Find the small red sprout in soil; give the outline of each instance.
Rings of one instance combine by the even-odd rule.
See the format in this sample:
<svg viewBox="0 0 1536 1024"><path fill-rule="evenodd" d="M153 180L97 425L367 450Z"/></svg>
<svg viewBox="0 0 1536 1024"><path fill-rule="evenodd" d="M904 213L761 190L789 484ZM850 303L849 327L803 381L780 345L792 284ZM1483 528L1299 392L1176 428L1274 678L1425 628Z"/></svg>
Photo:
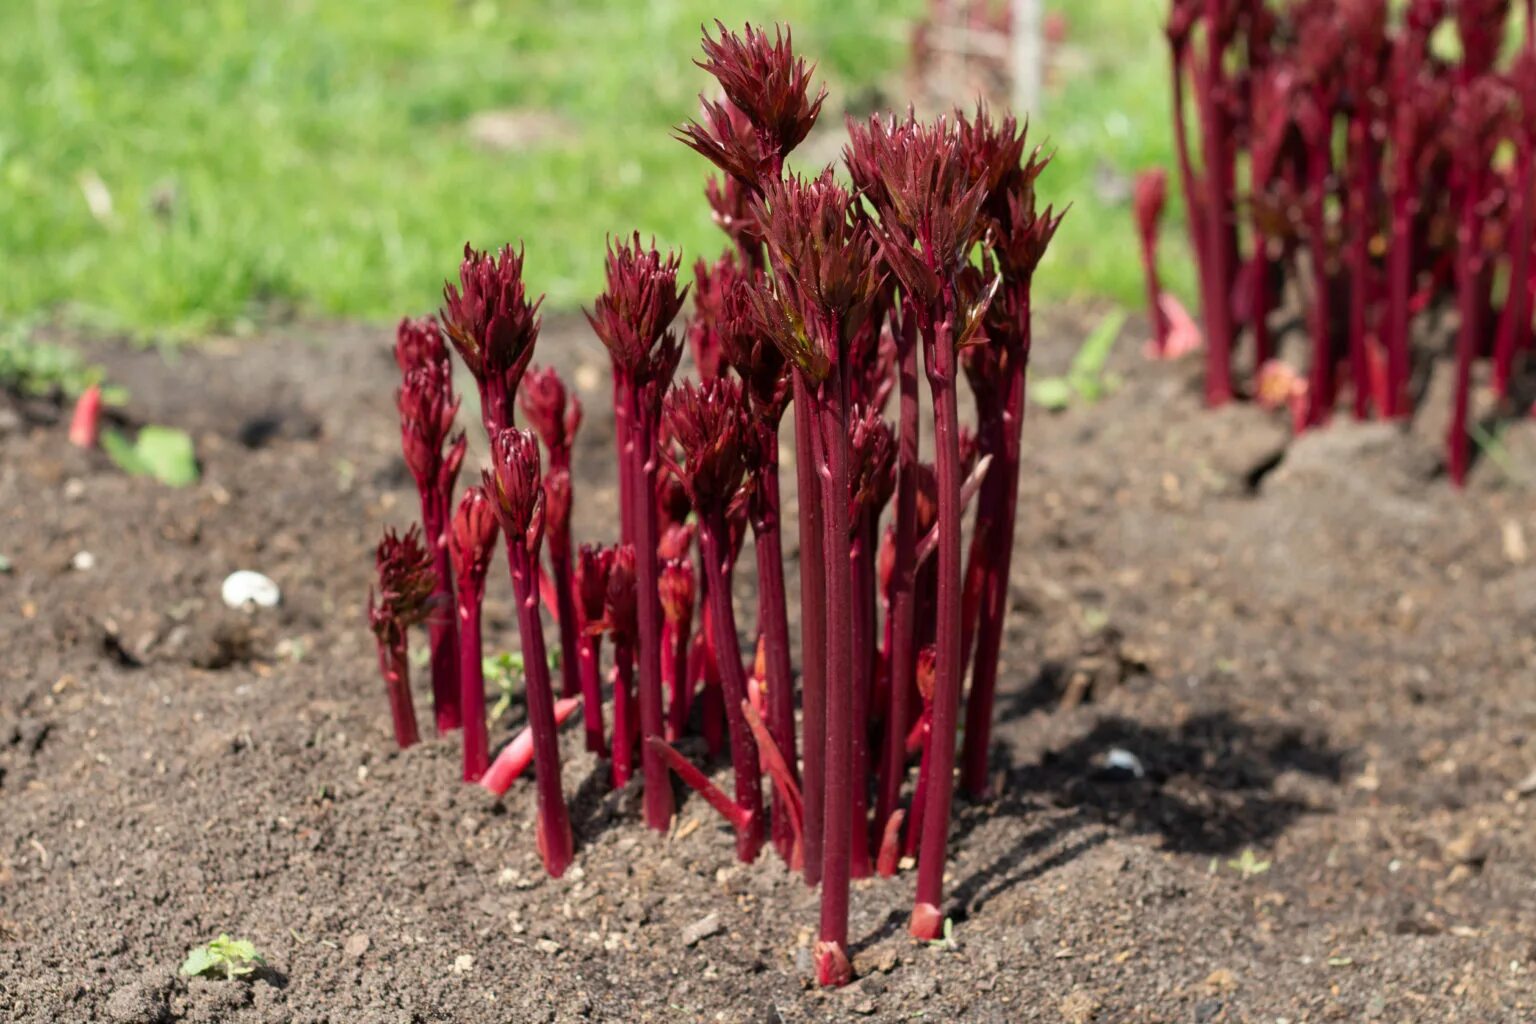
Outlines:
<svg viewBox="0 0 1536 1024"><path fill-rule="evenodd" d="M403 535L387 529L376 550L377 590L369 589L368 618L377 641L379 665L385 683L397 743L401 750L418 742L419 737L410 687L410 669L408 657L408 629L425 621L431 609L437 584L430 553L424 547L419 529L414 526Z"/></svg>
<svg viewBox="0 0 1536 1024"><path fill-rule="evenodd" d="M500 522L505 539L518 617L518 629L524 658L528 722L533 735L538 791L538 848L549 875L560 878L573 857L572 835L561 783L560 760L554 710L554 699L544 646L537 581L538 557L544 534L545 508L538 444L532 432L507 428L492 438L491 469L482 472L484 487Z"/></svg>
<svg viewBox="0 0 1536 1024"><path fill-rule="evenodd" d="M481 614L489 567L492 560L499 529L496 513L482 487L470 487L462 496L449 533L449 548L456 585L456 605L460 645L460 702L463 718L462 779L474 782L483 775L487 767L488 751L482 654Z"/></svg>
<svg viewBox="0 0 1536 1024"><path fill-rule="evenodd" d="M78 447L87 449L94 448L97 444L102 405L102 395L100 385L92 384L83 391L78 398L74 408L68 435L70 443Z"/></svg>
<svg viewBox="0 0 1536 1024"><path fill-rule="evenodd" d="M459 727L461 721L458 635L452 613L454 592L447 534L452 508L452 497L467 445L463 433L451 437L459 406L452 387L452 370L446 345L435 319L403 320L398 327L395 355L403 376L397 399L405 460L418 489L427 546L432 556L437 583L433 615L428 619L435 720L440 734Z"/></svg>
<svg viewBox="0 0 1536 1024"><path fill-rule="evenodd" d="M674 374L681 352L681 343L670 327L686 299L687 288L677 288L678 255L664 256L653 246L643 247L637 232L629 242L610 243L606 270L607 286L587 318L609 351L613 370L616 428L619 451L623 538L634 550L639 669L639 722L642 737L664 736L664 712L661 679L661 635L663 619L659 593L658 520L655 504L662 397ZM670 827L673 808L671 790L664 767L652 748L644 747L643 759L645 819L651 829L666 832Z"/></svg>

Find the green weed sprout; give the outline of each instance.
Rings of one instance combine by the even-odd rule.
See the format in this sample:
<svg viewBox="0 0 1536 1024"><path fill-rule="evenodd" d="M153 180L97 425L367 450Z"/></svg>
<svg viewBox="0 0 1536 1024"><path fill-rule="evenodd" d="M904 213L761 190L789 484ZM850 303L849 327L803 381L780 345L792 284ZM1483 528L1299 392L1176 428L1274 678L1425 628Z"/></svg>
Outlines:
<svg viewBox="0 0 1536 1024"><path fill-rule="evenodd" d="M205 945L192 948L178 971L181 975L187 977L222 975L226 981L251 975L266 964L251 941L231 939L227 934L221 934Z"/></svg>

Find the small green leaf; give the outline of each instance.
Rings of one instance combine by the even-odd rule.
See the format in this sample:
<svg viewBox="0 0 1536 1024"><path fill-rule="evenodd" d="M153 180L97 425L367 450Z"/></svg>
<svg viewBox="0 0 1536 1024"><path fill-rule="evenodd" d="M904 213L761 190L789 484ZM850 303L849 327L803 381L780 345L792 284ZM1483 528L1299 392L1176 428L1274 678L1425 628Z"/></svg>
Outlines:
<svg viewBox="0 0 1536 1024"><path fill-rule="evenodd" d="M1068 377L1081 393L1086 387L1099 385L1110 355L1128 316L1124 310L1116 309L1105 315L1085 340L1075 356ZM1084 398L1094 399L1085 394Z"/></svg>
<svg viewBox="0 0 1536 1024"><path fill-rule="evenodd" d="M150 425L140 431L135 448L152 475L165 484L175 487L188 486L198 481L199 473L192 439L186 432L179 429Z"/></svg>
<svg viewBox="0 0 1536 1024"><path fill-rule="evenodd" d="M1071 403L1074 393L1072 385L1064 377L1049 377L1035 380L1030 389L1031 396L1036 404L1050 411L1056 412L1066 409Z"/></svg>
<svg viewBox="0 0 1536 1024"><path fill-rule="evenodd" d="M119 432L112 429L106 429L101 432L100 443L103 450L114 463L125 472L133 476L150 475L148 467L132 442Z"/></svg>
<svg viewBox="0 0 1536 1024"><path fill-rule="evenodd" d="M190 485L198 480L199 472L191 438L186 432L172 428L150 425L141 429L135 441L131 442L118 431L109 429L102 432L100 443L107 456L125 472L134 476L151 476L170 486L179 487Z"/></svg>
<svg viewBox="0 0 1536 1024"><path fill-rule="evenodd" d="M201 975L213 969L217 965L217 960L207 945L191 949L179 970L181 975L191 977Z"/></svg>

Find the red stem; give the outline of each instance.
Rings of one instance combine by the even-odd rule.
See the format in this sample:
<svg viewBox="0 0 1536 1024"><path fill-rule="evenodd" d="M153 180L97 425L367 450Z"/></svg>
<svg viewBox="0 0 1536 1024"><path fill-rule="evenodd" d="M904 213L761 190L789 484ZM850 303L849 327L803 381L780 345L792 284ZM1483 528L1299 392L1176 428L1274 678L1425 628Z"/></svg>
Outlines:
<svg viewBox="0 0 1536 1024"><path fill-rule="evenodd" d="M632 642L616 635L614 643L614 722L612 752L613 758L611 767L614 787L621 788L629 782L634 762L634 740L637 730L634 690L634 658Z"/></svg>
<svg viewBox="0 0 1536 1024"><path fill-rule="evenodd" d="M461 595L457 609L460 631L460 703L463 715L462 760L462 781L477 782L484 774L488 765L488 740L485 709L481 630L481 605L478 595Z"/></svg>
<svg viewBox="0 0 1536 1024"><path fill-rule="evenodd" d="M803 866L798 862L803 855L803 825L804 819L803 800L792 769L756 710L748 700L742 703L743 714L756 742L761 765L772 781L778 799L785 807L787 821L791 830L791 852L786 858L791 870L798 870Z"/></svg>
<svg viewBox="0 0 1536 1024"><path fill-rule="evenodd" d="M760 515L753 521L759 589L759 628L764 638L768 694L767 703L770 733L777 747L791 767L791 779L796 758L796 730L791 652L787 614L781 531L779 524L780 499L778 477L778 462L775 442L768 457L770 463L759 470L758 479L763 494ZM776 789L772 809L772 838L781 855L788 859L792 852L791 844L800 841L792 828L787 807Z"/></svg>
<svg viewBox="0 0 1536 1024"><path fill-rule="evenodd" d="M854 602L851 616L854 668L851 720L853 724L849 796L851 821L850 872L852 878L867 878L873 873L868 820L868 784L871 756L869 745L870 708L876 658L875 639L876 620L874 555L876 540L872 518L866 511L854 525L850 565Z"/></svg>
<svg viewBox="0 0 1536 1024"><path fill-rule="evenodd" d="M898 421L897 482L895 497L895 557L890 585L891 654L887 670L890 676L888 713L886 718L884 755L880 773L875 824L877 829L884 830L896 808L906 773L905 734L912 716L910 695L914 692L914 675L916 660L915 627L915 593L917 513L917 476L919 456L919 398L916 360L915 319L909 311L904 313L898 338L902 347L898 355L899 416Z"/></svg>
<svg viewBox="0 0 1536 1024"><path fill-rule="evenodd" d="M1457 347L1453 414L1447 437L1449 473L1456 487L1464 486L1469 461L1467 428L1471 370L1482 340L1484 304L1480 293L1481 261L1474 253L1481 232L1476 206L1483 191L1468 179L1460 190L1460 222L1457 241L1456 280L1460 319Z"/></svg>
<svg viewBox="0 0 1536 1024"><path fill-rule="evenodd" d="M380 669L384 679L397 744L400 749L405 749L420 741L410 687L407 648L403 643L397 649L380 642L378 652Z"/></svg>
<svg viewBox="0 0 1536 1024"><path fill-rule="evenodd" d="M517 605L519 634L524 663L528 726L533 736L537 790L538 822L537 826L538 848L548 874L556 878L562 876L573 858L573 839L561 783L561 771L553 691L549 675L540 615L535 556L517 538L509 539L507 548L514 593Z"/></svg>
<svg viewBox="0 0 1536 1024"><path fill-rule="evenodd" d="M919 848L931 774L932 703L924 700L924 707L915 731L920 733L922 754L912 799L910 819L906 824L906 840L903 848L904 856L916 858Z"/></svg>
<svg viewBox="0 0 1536 1024"><path fill-rule="evenodd" d="M1017 283L1022 294L1019 298L1021 343L1009 359L1007 391L995 432L996 456L981 485L977 515L978 529L972 545L972 557L977 555L977 539L989 531L997 541L982 551L989 568L980 599L971 688L967 701L965 739L961 769L961 786L973 799L986 793L991 728L1005 619L1016 517L1022 431L1026 391L1027 355L1031 346L1030 281ZM988 531L980 529L982 523L990 524Z"/></svg>
<svg viewBox="0 0 1536 1024"><path fill-rule="evenodd" d="M747 699L747 682L740 655L728 581L730 540L729 529L722 509L701 510L700 539L706 573L710 573L714 585L709 588L710 618L730 737L731 755L735 778L736 804L750 817L749 826L738 830L737 855L744 862L753 862L761 848L763 840L761 777L754 743L740 705Z"/></svg>
<svg viewBox="0 0 1536 1024"><path fill-rule="evenodd" d="M639 724L642 737L662 737L664 729L664 707L661 682L661 629L664 618L660 598L657 548L659 540L658 515L654 498L658 463L656 452L657 431L654 405L640 389L630 388L632 417L631 482L635 487L630 513L635 531L636 602L638 614L638 645L639 670L638 689ZM674 808L671 790L663 763L648 745L642 748L642 769L645 782L644 805L646 823L652 830L669 831Z"/></svg>
<svg viewBox="0 0 1536 1024"><path fill-rule="evenodd" d="M934 719L930 748L932 761L923 824L916 901L908 929L917 939L935 939L942 922L941 903L953 785L958 710L961 684L961 472L953 320L947 317L936 324L935 337L926 345L928 378L934 401L938 520L941 533L938 553ZM945 303L953 310L955 302Z"/></svg>
<svg viewBox="0 0 1536 1024"><path fill-rule="evenodd" d="M1230 217L1232 205L1233 171L1228 156L1228 129L1216 93L1224 81L1223 53L1215 30L1221 0L1206 0L1205 73L1195 75L1196 97L1202 123L1202 152L1205 164L1206 208L1202 217L1206 231L1205 260L1207 264L1204 315L1207 337L1206 401L1209 406L1219 406L1232 399L1231 370L1232 332L1231 317L1231 276L1233 260Z"/></svg>
<svg viewBox="0 0 1536 1024"><path fill-rule="evenodd" d="M692 638L692 612L677 622L667 619L663 625L662 645L664 650L663 683L667 693L668 703L665 727L667 742L675 742L685 731L688 706L686 690L689 685L688 667L690 642Z"/></svg>
<svg viewBox="0 0 1536 1024"><path fill-rule="evenodd" d="M600 669L601 635L582 635L578 639L578 658L585 733L587 750L599 756L606 756L607 746L604 731Z"/></svg>
<svg viewBox="0 0 1536 1024"><path fill-rule="evenodd" d="M809 387L799 371L793 374L793 408L796 449L802 641L803 792L806 810L804 864L807 884L814 885L821 880L825 794L824 769L826 728L825 713L825 680L827 649L826 595L824 575L815 568L825 565L823 510L815 456L816 424Z"/></svg>
<svg viewBox="0 0 1536 1024"><path fill-rule="evenodd" d="M581 693L579 662L580 637L573 582L573 558L569 520L567 519L550 531L548 541L550 569L556 601L556 610L561 650L562 697L574 697ZM559 459L565 469L569 471L569 452Z"/></svg>
<svg viewBox="0 0 1536 1024"><path fill-rule="evenodd" d="M460 696L459 642L453 609L455 604L451 558L448 550L446 532L450 519L449 506L451 495L444 493L423 493L422 498L423 519L428 541L431 545L437 582L433 595L435 610L427 621L431 656L431 669L435 727L440 736L461 726Z"/></svg>
<svg viewBox="0 0 1536 1024"><path fill-rule="evenodd" d="M820 929L816 954L818 973L824 984L844 982L839 965L846 962L851 859L853 732L863 725L854 721L854 653L852 581L849 560L849 453L846 385L836 369L821 385L815 405L820 425L817 466L822 488L827 643L825 680L825 761Z"/></svg>

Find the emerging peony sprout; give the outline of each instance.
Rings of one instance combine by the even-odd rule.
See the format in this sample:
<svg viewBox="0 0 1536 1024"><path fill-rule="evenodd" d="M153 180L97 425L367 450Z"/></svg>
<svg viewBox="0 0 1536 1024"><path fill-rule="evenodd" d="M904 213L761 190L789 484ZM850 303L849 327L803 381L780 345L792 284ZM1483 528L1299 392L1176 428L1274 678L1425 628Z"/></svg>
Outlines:
<svg viewBox="0 0 1536 1024"><path fill-rule="evenodd" d="M680 257L642 246L637 232L630 243L610 244L606 269L607 286L587 318L610 353L614 376L616 429L619 451L623 538L634 550L639 666L639 722L643 737L662 737L664 712L661 682L661 630L663 618L658 587L658 519L653 498L656 493L661 400L680 360L681 344L670 328L688 293L676 285ZM670 827L673 805L665 767L652 748L643 747L646 822L654 830L665 831Z"/></svg>
<svg viewBox="0 0 1536 1024"><path fill-rule="evenodd" d="M981 484L967 570L966 607L962 609L962 661L970 655L973 635L976 643L971 691L967 700L961 786L973 798L985 792L994 699L1006 609L1019 484L1027 368L1032 344L1032 287L1034 274L1064 216L1051 208L1037 209L1037 180L1049 161L1027 147L1026 132L1010 115L996 122L982 106L972 120L961 119L961 137L979 177L988 186L980 214L999 273L996 296L987 308L979 342L962 353L962 361L977 404L976 458L991 463ZM941 760L939 770L948 773L948 766Z"/></svg>
<svg viewBox="0 0 1536 1024"><path fill-rule="evenodd" d="M746 25L743 35L734 34L717 20L718 40L704 35L705 60L696 63L718 80L727 102L701 101L706 125L691 121L679 130L679 139L758 194L781 176L784 158L805 139L814 125L826 95L825 86L813 97L810 92L810 77L814 69L794 54L790 32L777 30L771 43L766 33Z"/></svg>
<svg viewBox="0 0 1536 1024"><path fill-rule="evenodd" d="M774 280L753 296L760 328L778 345L794 372L794 402L808 419L807 429L796 436L811 443L797 455L813 464L820 487L824 606L803 612L827 617L822 677L815 681L825 692L813 693L809 676L805 688L807 857L821 853L822 913L817 953L818 975L824 984L844 984L850 978L846 953L850 859L853 732L864 725L853 720L854 652L852 579L849 563L841 556L851 537L849 520L851 412L848 397L850 342L862 324L880 282L874 258L875 243L853 215L851 195L836 183L830 167L815 179L790 178L767 188L757 208ZM816 746L822 749L824 778L813 777L809 755ZM807 644L806 661L817 654ZM823 807L817 824L815 806Z"/></svg>
<svg viewBox="0 0 1536 1024"><path fill-rule="evenodd" d="M923 834L916 903L909 928L916 937L930 940L938 936L951 798L962 667L961 550L962 478L957 392L960 350L974 338L998 281L980 292L975 303L962 308L960 279L971 247L986 226L981 210L993 183L987 173L977 173L964 129L941 119L932 125L884 122L877 118L853 129L851 150L879 184L874 200L880 217L876 228L881 255L901 283L923 347L925 368L934 405L939 543L937 571L938 603L934 620L937 639L934 727L931 743L932 770L923 815ZM998 252L999 263L1015 257Z"/></svg>
<svg viewBox="0 0 1536 1024"><path fill-rule="evenodd" d="M534 367L524 376L518 395L523 414L544 445L549 461L544 480L546 503L546 531L549 543L549 560L561 644L562 696L568 698L580 694L579 656L579 628L573 590L573 553L570 525L571 497L571 460L573 444L582 419L582 406L554 370Z"/></svg>
<svg viewBox="0 0 1536 1024"><path fill-rule="evenodd" d="M728 378L718 377L697 387L686 383L672 389L665 400L665 413L670 433L681 454L662 453L673 475L681 480L698 515L705 572L711 577L705 594L709 604L709 619L723 692L735 780L735 803L741 814L733 818L738 833L737 850L739 859L750 863L761 849L763 834L761 776L755 745L740 706L747 697L747 681L741 658L727 572L731 542L727 510L736 497L744 476L740 442L743 402L740 384Z"/></svg>
<svg viewBox="0 0 1536 1024"><path fill-rule="evenodd" d="M545 508L538 444L532 432L508 428L493 437L491 451L492 468L483 472L483 484L504 533L518 617L519 634L524 658L528 720L533 736L538 792L538 849L550 876L561 877L573 857L573 840L562 789L554 693L550 681L543 638L537 582L538 557L544 534Z"/></svg>
<svg viewBox="0 0 1536 1024"><path fill-rule="evenodd" d="M432 556L437 583L433 613L428 620L436 729L441 733L458 728L461 722L458 637L452 615L453 583L447 535L452 508L452 496L467 445L463 433L450 437L460 403L453 393L451 363L436 320L425 318L417 321L403 320L398 327L395 355L404 379L396 396L405 460L418 488L427 545Z"/></svg>
<svg viewBox="0 0 1536 1024"><path fill-rule="evenodd" d="M481 414L488 436L494 438L499 431L513 425L513 405L520 381L532 357L542 320L537 313L543 297L529 303L523 281L523 253L505 245L495 257L466 245L460 272L460 285L445 284L442 317L446 333L476 381L481 403Z"/></svg>
<svg viewBox="0 0 1536 1024"><path fill-rule="evenodd" d="M368 600L368 618L377 642L379 664L386 688L397 744L402 750L418 742L419 737L410 689L410 669L408 657L408 629L425 621L431 609L437 584L430 554L423 545L420 530L414 526L403 536L387 529L376 550L377 590L370 589Z"/></svg>
<svg viewBox="0 0 1536 1024"><path fill-rule="evenodd" d="M485 718L481 628L481 613L489 568L499 530L496 514L482 487L470 487L462 497L449 532L449 547L456 585L456 605L460 645L460 701L463 717L462 779L475 782L484 774L488 761L488 741Z"/></svg>

